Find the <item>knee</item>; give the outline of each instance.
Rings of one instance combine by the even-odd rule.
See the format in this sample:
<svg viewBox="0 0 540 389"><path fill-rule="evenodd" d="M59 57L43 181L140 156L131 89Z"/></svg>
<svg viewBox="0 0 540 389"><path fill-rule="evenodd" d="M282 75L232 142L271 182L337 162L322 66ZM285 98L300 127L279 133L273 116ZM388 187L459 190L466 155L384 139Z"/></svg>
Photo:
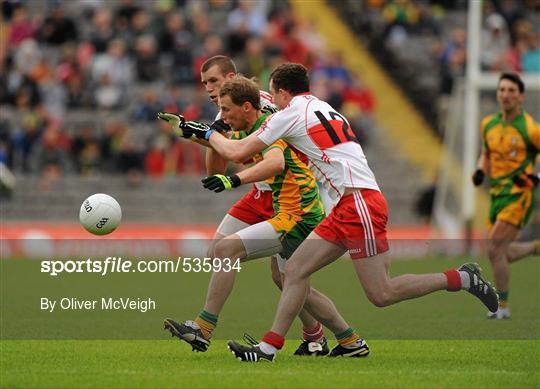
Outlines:
<svg viewBox="0 0 540 389"><path fill-rule="evenodd" d="M291 282L292 282L304 279L309 277L309 275L305 273L301 267L297 265L296 261L290 261L290 260L286 262L284 271L285 277L285 279Z"/></svg>
<svg viewBox="0 0 540 389"><path fill-rule="evenodd" d="M234 251L233 253L231 242L227 239L221 239L213 245L213 253L212 258L217 258L221 259L226 258L233 258L234 256Z"/></svg>
<svg viewBox="0 0 540 389"><path fill-rule="evenodd" d="M392 304L392 299L390 293L387 292L383 290L380 290L376 291L366 291L366 295L368 299L371 303L377 307L386 307Z"/></svg>
<svg viewBox="0 0 540 389"><path fill-rule="evenodd" d="M506 252L506 246L497 242L491 241L488 245L488 256L490 260L492 263L497 261L498 259L502 257L502 254Z"/></svg>

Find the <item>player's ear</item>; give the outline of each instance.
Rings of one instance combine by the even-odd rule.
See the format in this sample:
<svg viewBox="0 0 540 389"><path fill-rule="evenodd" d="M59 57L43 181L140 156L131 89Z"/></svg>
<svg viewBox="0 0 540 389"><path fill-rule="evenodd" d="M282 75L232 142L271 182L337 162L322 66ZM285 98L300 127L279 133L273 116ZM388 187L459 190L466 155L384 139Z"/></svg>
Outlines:
<svg viewBox="0 0 540 389"><path fill-rule="evenodd" d="M246 101L242 104L243 111L246 112L250 111L251 108L253 108L252 104L250 102Z"/></svg>

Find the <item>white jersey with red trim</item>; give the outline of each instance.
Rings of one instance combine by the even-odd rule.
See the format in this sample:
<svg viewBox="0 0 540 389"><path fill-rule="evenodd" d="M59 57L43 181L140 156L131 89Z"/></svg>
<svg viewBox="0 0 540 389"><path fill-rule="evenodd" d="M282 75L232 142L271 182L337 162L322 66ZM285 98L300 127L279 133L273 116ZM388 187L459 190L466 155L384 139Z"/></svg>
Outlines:
<svg viewBox="0 0 540 389"><path fill-rule="evenodd" d="M259 129L255 134L260 140L269 145L280 139L284 140L309 158L309 166L317 178L326 188L330 197L334 200L339 200L346 188L364 188L380 191L373 173L369 167L363 151L350 125L344 116L337 112L327 103L309 94L303 94L294 97L286 108L272 115Z"/></svg>
<svg viewBox="0 0 540 389"><path fill-rule="evenodd" d="M273 103L273 99L271 94L265 91L260 90L260 98L261 108L264 108L269 107L275 109L276 109L275 105ZM265 191L271 191L271 187L265 182L258 182L254 183L254 185L258 190ZM220 110L216 116L215 120L219 120L221 117L221 112Z"/></svg>

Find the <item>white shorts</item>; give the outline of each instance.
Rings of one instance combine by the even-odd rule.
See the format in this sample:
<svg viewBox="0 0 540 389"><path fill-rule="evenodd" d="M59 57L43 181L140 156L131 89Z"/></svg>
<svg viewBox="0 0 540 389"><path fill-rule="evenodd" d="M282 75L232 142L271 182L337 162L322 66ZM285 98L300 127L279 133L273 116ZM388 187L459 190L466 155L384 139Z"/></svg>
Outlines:
<svg viewBox="0 0 540 389"><path fill-rule="evenodd" d="M236 233L241 239L246 252L246 260L267 257L278 253L282 251L282 247L280 239L281 234L277 232L269 222L262 222L247 227L236 232Z"/></svg>
<svg viewBox="0 0 540 389"><path fill-rule="evenodd" d="M245 228L250 226L250 224L244 222L228 214L226 214L219 225L216 232L223 236L228 236L233 234Z"/></svg>

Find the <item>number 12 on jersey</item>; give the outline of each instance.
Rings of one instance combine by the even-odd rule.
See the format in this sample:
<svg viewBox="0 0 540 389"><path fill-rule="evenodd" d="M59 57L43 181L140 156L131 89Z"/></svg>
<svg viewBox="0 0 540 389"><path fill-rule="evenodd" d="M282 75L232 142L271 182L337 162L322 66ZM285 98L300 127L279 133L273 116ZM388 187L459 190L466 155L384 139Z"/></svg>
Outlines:
<svg viewBox="0 0 540 389"><path fill-rule="evenodd" d="M320 124L315 125L308 129L308 134L315 144L322 150L324 150L335 146L339 144L352 141L358 143L358 140L356 135L350 127L344 116L334 111L329 111L330 120L329 121L321 111L315 111L314 113L320 121Z"/></svg>

